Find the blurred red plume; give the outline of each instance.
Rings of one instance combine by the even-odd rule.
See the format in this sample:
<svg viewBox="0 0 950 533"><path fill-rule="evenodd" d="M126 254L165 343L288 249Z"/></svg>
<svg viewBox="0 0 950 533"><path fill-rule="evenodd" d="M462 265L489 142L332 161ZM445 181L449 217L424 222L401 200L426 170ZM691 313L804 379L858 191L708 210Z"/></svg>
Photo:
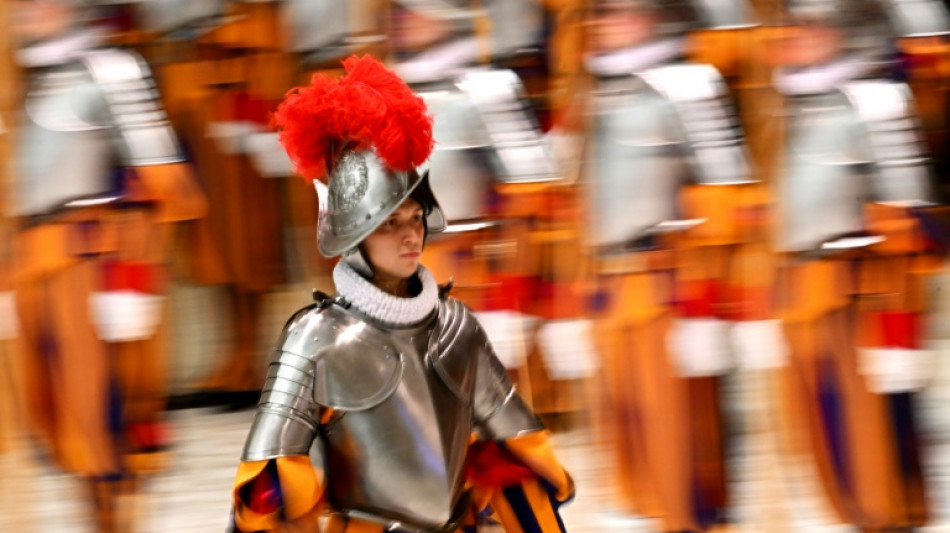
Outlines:
<svg viewBox="0 0 950 533"><path fill-rule="evenodd" d="M272 117L280 133L280 140L300 174L309 179L319 179L332 167L343 148L372 149L394 171L408 171L422 164L429 156L433 148L432 121L423 102L397 75L372 56L352 56L343 61L346 74L338 80L317 73L309 86L291 89Z"/></svg>

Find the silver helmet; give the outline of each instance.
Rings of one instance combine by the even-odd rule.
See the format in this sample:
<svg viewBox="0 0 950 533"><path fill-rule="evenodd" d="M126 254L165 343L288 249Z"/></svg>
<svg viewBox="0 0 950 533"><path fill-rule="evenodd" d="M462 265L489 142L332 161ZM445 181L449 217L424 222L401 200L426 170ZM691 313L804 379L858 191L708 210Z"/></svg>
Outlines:
<svg viewBox="0 0 950 533"><path fill-rule="evenodd" d="M415 198L422 205L426 215L426 232L439 232L445 229L446 223L443 213L431 190L427 173L421 175L415 170L407 172L390 170L372 149L347 151L339 160L330 174L327 186L316 179L315 184L319 198L318 249L324 257L333 257L353 250L408 198Z"/></svg>
<svg viewBox="0 0 950 533"><path fill-rule="evenodd" d="M885 0L884 5L888 13L895 35L899 37L924 37L944 35L950 33L950 14L945 3L935 0Z"/></svg>
<svg viewBox="0 0 950 533"><path fill-rule="evenodd" d="M593 5L593 12L596 17L613 13L632 11L651 15L654 19L656 33L660 36L670 36L683 35L691 30L703 27L703 20L704 10L709 2L697 2L693 0L594 0Z"/></svg>
<svg viewBox="0 0 950 533"><path fill-rule="evenodd" d="M755 23L752 10L745 0L692 0L699 15L703 27L711 29L730 29L753 26Z"/></svg>
<svg viewBox="0 0 950 533"><path fill-rule="evenodd" d="M205 28L210 29L221 22L221 18L225 13L227 6L225 0L136 0L132 2L135 6L135 15L143 29L163 34L177 30L190 28L195 29Z"/></svg>
<svg viewBox="0 0 950 533"><path fill-rule="evenodd" d="M437 19L448 20L460 20L467 21L472 19L478 15L479 10L471 5L469 1L465 0L395 0L395 3L406 9L426 14L426 15Z"/></svg>
<svg viewBox="0 0 950 533"><path fill-rule="evenodd" d="M814 25L835 28L840 32L843 39L840 51L842 55L854 55L868 58L888 56L891 52L893 35L883 1L878 0L788 0L787 7L788 22L795 24Z"/></svg>
<svg viewBox="0 0 950 533"><path fill-rule="evenodd" d="M352 56L343 61L345 75L338 79L316 75L309 86L297 88L288 93L273 117L280 130L280 140L300 174L313 180L319 197L318 248L323 256L349 255L408 198L415 199L425 210L426 233L441 231L445 226L445 218L429 186L427 176L417 170L428 160L433 148L433 124L424 101L390 70L370 56Z"/></svg>

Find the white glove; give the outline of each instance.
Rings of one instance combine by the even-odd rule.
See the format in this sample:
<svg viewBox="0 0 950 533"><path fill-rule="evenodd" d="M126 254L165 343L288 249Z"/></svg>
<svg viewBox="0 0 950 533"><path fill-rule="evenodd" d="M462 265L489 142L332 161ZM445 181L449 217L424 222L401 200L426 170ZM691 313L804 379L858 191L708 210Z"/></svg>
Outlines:
<svg viewBox="0 0 950 533"><path fill-rule="evenodd" d="M222 121L209 123L206 130L207 135L215 140L218 148L222 153L229 154L238 154L247 152L246 140L249 136L262 130L260 125L251 121Z"/></svg>
<svg viewBox="0 0 950 533"><path fill-rule="evenodd" d="M555 320L546 322L539 330L538 340L545 366L551 378L560 380L588 378L594 375L598 367L598 358L591 331L593 321L585 319L574 319L572 320Z"/></svg>
<svg viewBox="0 0 950 533"><path fill-rule="evenodd" d="M935 354L930 350L899 348L864 348L858 350L859 364L859 372L865 376L868 389L873 392L881 394L887 394L917 391L926 386L934 372Z"/></svg>
<svg viewBox="0 0 950 533"><path fill-rule="evenodd" d="M256 169L261 176L271 178L280 178L292 176L295 171L293 163L279 142L279 134L274 132L251 133L245 140L245 147Z"/></svg>
<svg viewBox="0 0 950 533"><path fill-rule="evenodd" d="M731 338L737 362L739 367L746 370L759 370L774 369L783 367L788 363L789 349L782 330L781 320L762 320L758 321L741 321L733 324Z"/></svg>
<svg viewBox="0 0 950 533"><path fill-rule="evenodd" d="M706 377L724 375L734 367L728 347L728 322L711 318L700 318L698 319L678 319L674 320L667 337L667 349L677 374L682 377Z"/></svg>
<svg viewBox="0 0 950 533"><path fill-rule="evenodd" d="M154 335L161 321L164 297L130 290L99 292L93 294L90 299L91 316L98 336L101 340L108 342L121 342L146 339Z"/></svg>
<svg viewBox="0 0 950 533"><path fill-rule="evenodd" d="M527 353L529 349L528 340L528 334L537 318L509 310L502 311L488 311L475 313L477 318L493 347L498 358L507 369L514 369L522 367L525 363Z"/></svg>
<svg viewBox="0 0 950 533"><path fill-rule="evenodd" d="M19 332L19 325L15 302L15 294L11 291L0 292L0 341L12 339L17 337Z"/></svg>

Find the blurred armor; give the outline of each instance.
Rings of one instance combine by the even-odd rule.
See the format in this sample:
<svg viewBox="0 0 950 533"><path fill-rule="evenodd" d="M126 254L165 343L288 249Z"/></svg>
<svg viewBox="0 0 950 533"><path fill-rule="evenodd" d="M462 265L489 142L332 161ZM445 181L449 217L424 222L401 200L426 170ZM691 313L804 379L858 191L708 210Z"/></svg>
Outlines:
<svg viewBox="0 0 950 533"><path fill-rule="evenodd" d="M160 421L165 402L167 358L162 314L173 223L200 218L205 210L204 196L184 162L175 134L170 128L148 65L133 51L106 46L110 29L94 23L99 12L94 2L51 1L14 3L16 33L21 40L15 56L24 73L25 90L16 135L14 187L10 213L16 223L14 279L21 328L19 365L30 427L41 438L59 467L86 477L97 506L99 530L108 531L117 527L115 514L116 495L139 473L160 468L161 453L167 444Z"/></svg>
<svg viewBox="0 0 950 533"><path fill-rule="evenodd" d="M730 349L733 322L756 321L765 337L778 331L759 295L770 285L767 272L747 277L749 258L766 256L759 213L768 200L748 161L744 139L724 78L713 65L685 62L688 31L709 28L725 17L735 24L747 24L738 3L721 3L711 17L707 3L626 1L595 2L586 67L595 80L586 166L590 242L595 254L596 292L591 300L606 383L602 424L613 443L623 504L640 515L660 517L664 531L707 530L727 521L725 430L721 408L721 377L730 372L739 356Z"/></svg>
<svg viewBox="0 0 950 533"><path fill-rule="evenodd" d="M553 285L551 267L543 261L546 244L538 239L548 191L564 182L564 175L552 155L549 140L541 131L538 111L544 109L543 96L528 94L525 83L534 83L514 69L520 58L539 53L542 42L543 7L533 0L512 2L394 2L391 13L394 70L414 88L426 102L435 120L435 150L427 164L435 194L439 197L449 223L445 235L434 238L424 253L426 261L437 277L454 275L456 295L477 311L504 364L517 375L519 385L539 413L565 409L557 404L572 395L546 384L559 369L572 374L575 360L586 361L584 352L570 353L560 366L553 357L538 361L536 333L546 326L537 319L555 318L543 292ZM584 346L584 342L561 344L565 351ZM561 301L560 309L578 309ZM579 373L590 373L582 364ZM550 350L539 355L553 355Z"/></svg>
<svg viewBox="0 0 950 533"><path fill-rule="evenodd" d="M179 129L212 200L209 217L192 227L188 271L197 282L224 286L232 313L227 316L233 341L199 381L189 384L175 405L222 404L237 408L253 405L266 370L260 334L266 293L283 282L320 285L329 281L329 265L313 248L317 199L310 188L293 177L293 170L269 124L269 114L283 95L298 82L317 72L337 70L339 57L378 43L367 20L370 2L330 2L323 0L293 1L206 3L200 15L181 11L162 14L159 18L176 15L175 21L160 25L166 29L161 37L176 54L161 54L163 78Z"/></svg>
<svg viewBox="0 0 950 533"><path fill-rule="evenodd" d="M869 531L917 527L927 522L927 510L913 395L927 380L927 354L921 347L921 317L926 305L924 284L937 252L930 166L911 90L891 76L896 70L895 39L912 37L918 30L928 33L949 31L943 7L935 2L857 2L841 1L790 2L788 9L792 31L773 56L780 66L774 83L788 101L787 112L792 118L780 188L780 219L776 247L786 255L781 274L782 312L792 355L792 376L798 420L810 437L807 441L829 500L842 520ZM908 12L932 12L914 28L906 25Z"/></svg>

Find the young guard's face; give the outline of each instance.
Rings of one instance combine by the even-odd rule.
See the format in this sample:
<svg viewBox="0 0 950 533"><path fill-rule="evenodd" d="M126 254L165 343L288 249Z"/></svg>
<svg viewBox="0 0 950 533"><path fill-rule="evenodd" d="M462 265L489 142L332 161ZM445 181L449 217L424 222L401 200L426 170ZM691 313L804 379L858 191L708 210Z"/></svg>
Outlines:
<svg viewBox="0 0 950 533"><path fill-rule="evenodd" d="M371 234L363 241L364 249L377 277L402 280L411 277L418 268L424 241L424 212L419 203L410 198L406 200Z"/></svg>
<svg viewBox="0 0 950 533"><path fill-rule="evenodd" d="M656 20L654 16L644 11L628 7L605 7L595 12L587 25L588 35L591 51L595 53L607 53L646 43L655 37Z"/></svg>
<svg viewBox="0 0 950 533"><path fill-rule="evenodd" d="M774 30L774 34L766 42L769 60L775 65L794 67L804 67L825 63L833 59L842 50L843 40L843 34L839 29L825 25L812 23L778 28Z"/></svg>

